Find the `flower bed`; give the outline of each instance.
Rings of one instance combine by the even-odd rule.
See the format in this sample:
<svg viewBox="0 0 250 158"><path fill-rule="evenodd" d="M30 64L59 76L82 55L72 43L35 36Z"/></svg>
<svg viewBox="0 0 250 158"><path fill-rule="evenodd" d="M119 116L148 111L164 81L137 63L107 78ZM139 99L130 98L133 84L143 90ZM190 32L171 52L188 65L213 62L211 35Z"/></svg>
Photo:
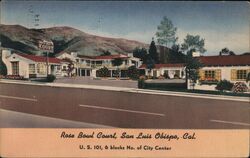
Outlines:
<svg viewBox="0 0 250 158"><path fill-rule="evenodd" d="M219 80L211 79L207 78L209 79L201 80L198 82L202 85L215 85L219 82L217 81Z"/></svg>
<svg viewBox="0 0 250 158"><path fill-rule="evenodd" d="M22 76L18 75L10 75L2 76L1 74L0 79L6 79L19 80L24 80L26 79Z"/></svg>

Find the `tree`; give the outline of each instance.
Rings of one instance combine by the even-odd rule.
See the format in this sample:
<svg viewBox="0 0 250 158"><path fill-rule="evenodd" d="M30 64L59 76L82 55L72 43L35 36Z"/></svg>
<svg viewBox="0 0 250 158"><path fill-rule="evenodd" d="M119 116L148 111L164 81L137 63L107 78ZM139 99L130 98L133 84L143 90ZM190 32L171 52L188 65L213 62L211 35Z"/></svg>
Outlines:
<svg viewBox="0 0 250 158"><path fill-rule="evenodd" d="M199 35L194 36L192 35L187 34L186 39L185 37L184 42L181 46L181 48L188 56L188 53L191 53L192 56L192 53L198 51L203 54L205 51L206 53L206 49L204 48L205 44L205 39L201 39Z"/></svg>
<svg viewBox="0 0 250 158"><path fill-rule="evenodd" d="M137 49L136 47L133 51L133 56L139 58L143 61L143 64L147 63L146 62L147 54L147 50L145 48L141 48L141 49L137 47Z"/></svg>
<svg viewBox="0 0 250 158"><path fill-rule="evenodd" d="M151 73L151 70L155 67L155 63L153 59L148 55L147 57L146 64L146 68L149 69L149 73Z"/></svg>
<svg viewBox="0 0 250 158"><path fill-rule="evenodd" d="M103 66L105 67L99 69L99 71L98 69L96 73L97 77L110 77L110 72L107 67Z"/></svg>
<svg viewBox="0 0 250 158"><path fill-rule="evenodd" d="M69 77L72 76L72 73L75 68L74 66L74 62L70 59L68 58L64 58L61 60L68 62L67 69L66 70Z"/></svg>
<svg viewBox="0 0 250 158"><path fill-rule="evenodd" d="M111 51L110 53L108 49L107 51L103 51L103 55L102 53L101 56L107 56L111 55Z"/></svg>
<svg viewBox="0 0 250 158"><path fill-rule="evenodd" d="M135 80L139 79L140 73L138 69L134 66L130 66L128 69L128 77L133 80Z"/></svg>
<svg viewBox="0 0 250 158"><path fill-rule="evenodd" d="M122 65L123 60L120 58L115 58L112 62L113 66L116 66L117 67L116 72L117 70L118 77L120 77L120 71L118 67L121 65Z"/></svg>
<svg viewBox="0 0 250 158"><path fill-rule="evenodd" d="M68 65L68 69L67 70L68 76L72 77L72 73L75 68L74 67L73 61L72 63L69 63Z"/></svg>
<svg viewBox="0 0 250 158"><path fill-rule="evenodd" d="M156 64L159 63L159 59L156 46L154 40L153 38L149 48L149 56L153 59Z"/></svg>
<svg viewBox="0 0 250 158"><path fill-rule="evenodd" d="M2 58L0 55L0 75L6 76L7 74L7 68L3 61L2 62Z"/></svg>
<svg viewBox="0 0 250 158"><path fill-rule="evenodd" d="M186 58L186 78L191 80L194 83L198 80L200 76L199 75L199 70L203 65L197 58L193 58L191 55L187 55Z"/></svg>
<svg viewBox="0 0 250 158"><path fill-rule="evenodd" d="M182 53L181 49L179 44L174 44L172 47L170 52L169 53L169 58L168 56L169 60L169 63L184 63L185 61L185 54Z"/></svg>
<svg viewBox="0 0 250 158"><path fill-rule="evenodd" d="M177 28L173 25L172 21L165 16L164 16L160 24L157 28L158 31L156 33L157 40L160 45L165 45L167 47L171 47L170 43L171 44L175 44L175 42L176 42L178 38L177 39L176 34Z"/></svg>
<svg viewBox="0 0 250 158"><path fill-rule="evenodd" d="M205 42L205 40L200 38L200 36L199 35L193 36L188 34L184 40L184 42L181 47L182 50L186 52L186 55L185 60L186 60L185 64L186 68L185 67L186 75L186 84L188 83L188 79L190 80L193 85L194 85L197 80L198 80L200 76L199 75L199 70L203 65L204 64L200 63L198 59L193 57L192 54L193 52L200 51L198 52L203 53L207 50L204 48Z"/></svg>
<svg viewBox="0 0 250 158"><path fill-rule="evenodd" d="M235 53L227 48L226 47L222 49L219 53L220 56L225 55L235 55Z"/></svg>

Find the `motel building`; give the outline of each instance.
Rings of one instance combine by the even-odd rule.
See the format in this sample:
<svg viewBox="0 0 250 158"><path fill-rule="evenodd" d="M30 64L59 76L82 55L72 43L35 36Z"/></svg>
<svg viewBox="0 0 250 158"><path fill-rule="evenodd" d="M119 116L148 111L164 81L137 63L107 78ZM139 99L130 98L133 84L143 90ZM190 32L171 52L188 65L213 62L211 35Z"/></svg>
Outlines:
<svg viewBox="0 0 250 158"><path fill-rule="evenodd" d="M31 55L29 55L21 53L11 53L11 51L6 49L7 50L2 50L2 60L5 64L7 68L7 75L23 76L25 78L35 78L46 77L47 75L47 70L46 57ZM48 74L52 74L56 76L61 76L61 60L56 58L48 58L48 67L49 65L48 71L49 69Z"/></svg>
<svg viewBox="0 0 250 158"><path fill-rule="evenodd" d="M240 82L244 82L248 87L249 89L249 83L246 82L246 79L249 72L250 74L250 55L228 55L226 56L203 56L197 57L204 66L199 70L199 74L200 78L197 82L193 84L189 81L188 84L188 88L190 89L211 90L215 90L216 84L221 80L227 80L233 83Z"/></svg>
<svg viewBox="0 0 250 158"><path fill-rule="evenodd" d="M114 73L117 68L122 71L121 72L120 76L122 77L126 77L125 75L125 71L131 66L135 66L138 68L141 64L142 63L139 58L135 58L132 54L125 55L121 54L116 55L100 56L86 56L80 55L75 52L69 52L71 53L66 52L62 52L58 54L57 53L56 57L64 62L65 62L62 67L62 72L65 76L66 75L65 71L67 71L67 65L71 63L74 65L74 70L73 70L71 75L84 77L86 76L90 76L94 78L99 77L97 71L101 68L105 67L109 69L110 75L109 77L116 77ZM122 64L121 65L117 67L112 64L113 60L117 59L118 58L122 60Z"/></svg>
<svg viewBox="0 0 250 158"><path fill-rule="evenodd" d="M150 70L150 69L147 68L145 64L141 65L140 68L145 70L145 75L148 76L157 77L164 76L168 76L168 79L184 79L185 77L185 67L183 63L171 63L167 64L155 64L154 68Z"/></svg>
<svg viewBox="0 0 250 158"><path fill-rule="evenodd" d="M48 63L49 69L48 74L52 74L58 77L77 76L85 77L89 76L94 78L99 77L97 71L101 68L106 67L109 69L110 75L109 77L116 77L114 71L118 69L121 71L120 77L126 77L125 71L131 66L135 66L138 68L141 64L140 58L134 58L131 54L127 55L120 54L116 55L102 56L85 56L79 55L75 52L68 53L64 52L56 55L56 58L48 57ZM23 53L11 53L11 51L7 49L2 50L2 60L5 64L7 68L7 75L23 76L25 78L41 78L47 76L47 68L46 57L25 54ZM119 67L113 66L112 61L118 58L122 60L122 64ZM72 66L72 71L69 72L69 67Z"/></svg>
<svg viewBox="0 0 250 158"><path fill-rule="evenodd" d="M215 88L218 82L222 80L227 80L233 83L239 82L243 82L250 88L249 81L247 84L246 79L249 72L250 74L250 55L238 55L216 56L193 56L196 58L203 64L203 67L199 70L199 74L200 78L196 83L192 83L188 79L188 89L209 90L216 90ZM145 70L145 75L155 77L166 76L166 73L169 79L175 79L177 78L181 79L185 79L185 64L180 64L175 63L171 64L155 64L155 67L152 69L147 69L145 64L141 65L140 68Z"/></svg>

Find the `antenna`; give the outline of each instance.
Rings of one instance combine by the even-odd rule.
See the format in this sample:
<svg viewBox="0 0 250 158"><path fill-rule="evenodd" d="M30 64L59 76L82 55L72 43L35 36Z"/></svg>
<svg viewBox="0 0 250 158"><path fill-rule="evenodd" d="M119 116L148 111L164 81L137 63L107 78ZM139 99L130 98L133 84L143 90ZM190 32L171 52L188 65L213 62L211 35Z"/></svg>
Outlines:
<svg viewBox="0 0 250 158"><path fill-rule="evenodd" d="M32 20L34 12L33 9L33 5L29 5L28 10L28 14L27 18L29 18L27 20L28 28L30 28L32 24Z"/></svg>
<svg viewBox="0 0 250 158"><path fill-rule="evenodd" d="M104 18L100 17L99 16L97 23L98 21L97 27L97 31L100 32L102 19Z"/></svg>
<svg viewBox="0 0 250 158"><path fill-rule="evenodd" d="M34 17L34 26L37 27L39 26L40 18L39 19L40 15L41 14L35 14Z"/></svg>

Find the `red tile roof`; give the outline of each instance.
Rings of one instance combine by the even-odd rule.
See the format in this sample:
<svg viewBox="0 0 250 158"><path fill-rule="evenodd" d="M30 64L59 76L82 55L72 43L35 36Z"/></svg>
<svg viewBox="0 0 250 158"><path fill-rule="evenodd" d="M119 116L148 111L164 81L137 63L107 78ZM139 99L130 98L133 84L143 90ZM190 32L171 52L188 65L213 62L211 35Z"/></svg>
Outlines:
<svg viewBox="0 0 250 158"><path fill-rule="evenodd" d="M101 59L99 60L103 59L106 60L104 59L108 59L123 58L128 58L128 56L127 55L117 54L119 55L114 55L100 56L92 56L78 55L79 58L83 58L94 59Z"/></svg>
<svg viewBox="0 0 250 158"><path fill-rule="evenodd" d="M128 56L127 55L117 54L119 55L115 55L101 56L97 56L93 58L95 59L109 59L122 58L128 58Z"/></svg>
<svg viewBox="0 0 250 158"><path fill-rule="evenodd" d="M203 63L206 66L239 66L250 65L250 55L229 55L225 56L202 56L197 58L201 61L199 62Z"/></svg>
<svg viewBox="0 0 250 158"><path fill-rule="evenodd" d="M174 64L170 63L172 64L168 63L170 64L155 64L155 69L159 69L165 67L184 67L184 64L182 63L172 63ZM144 64L139 67L141 68L146 68L146 65Z"/></svg>
<svg viewBox="0 0 250 158"><path fill-rule="evenodd" d="M18 55L31 60L37 62L46 62L46 57L40 56L30 55L22 53L15 53ZM61 60L57 58L49 57L48 59L49 63L60 63L61 61Z"/></svg>
<svg viewBox="0 0 250 158"><path fill-rule="evenodd" d="M77 55L77 57L81 58L94 59L94 56L90 56L82 55Z"/></svg>

